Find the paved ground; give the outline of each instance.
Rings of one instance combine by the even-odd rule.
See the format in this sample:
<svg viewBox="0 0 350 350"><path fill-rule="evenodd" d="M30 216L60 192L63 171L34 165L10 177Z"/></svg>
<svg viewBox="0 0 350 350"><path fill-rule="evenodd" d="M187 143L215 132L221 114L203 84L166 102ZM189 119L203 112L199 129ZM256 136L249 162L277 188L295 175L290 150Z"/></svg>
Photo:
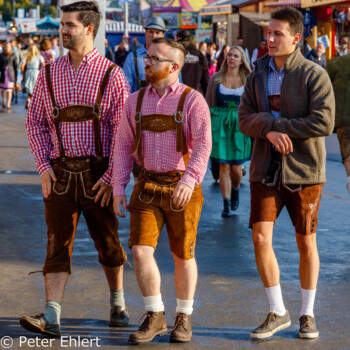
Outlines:
<svg viewBox="0 0 350 350"><path fill-rule="evenodd" d="M168 344L168 337L157 338L153 343L136 347L140 349L339 349L349 349L350 309L349 291L350 287L350 197L345 190L345 173L339 157L336 140L334 135L327 140L327 147L330 151L327 163L328 182L325 186L320 211L318 238L321 268L315 308L320 335L318 340L301 340L297 338L298 318L301 302L298 274L298 254L292 226L284 210L275 228L274 246L280 266L283 292L285 303L291 314L293 326L266 341L250 341L249 334L250 330L262 322L268 311L267 300L256 269L250 231L247 227L249 215L249 184L246 176L241 187L241 204L236 215L224 220L220 216L222 202L219 188L213 181L209 171L206 176L203 185L205 203L200 223L196 253L199 269L199 278L193 317L193 341L189 344ZM14 106L12 111L0 111L0 337L0 348L6 348L8 337L14 339L13 349L40 349L46 347L51 349L78 348L80 335L80 348L111 349L134 347L127 342L128 334L138 327L138 319L144 312L142 300L133 270L125 267L125 292L131 318L129 327L122 329L109 329L107 323L109 308L109 295L106 281L97 260L96 253L83 221L80 223L76 237L73 258L73 272L65 292L62 315L62 330L64 335L73 337L53 341L50 347L42 337L37 338L19 326L18 321L23 314L34 314L43 311L45 297L42 274L27 275L32 271L41 270L45 254L46 236L40 183L25 136L23 99L20 106ZM162 276L162 289L169 329L173 324L172 315L175 309L176 300L173 279L173 263L168 247L167 236L163 233L156 254ZM128 235L128 219L120 220L120 238L126 250ZM97 345L96 337L100 338Z"/></svg>

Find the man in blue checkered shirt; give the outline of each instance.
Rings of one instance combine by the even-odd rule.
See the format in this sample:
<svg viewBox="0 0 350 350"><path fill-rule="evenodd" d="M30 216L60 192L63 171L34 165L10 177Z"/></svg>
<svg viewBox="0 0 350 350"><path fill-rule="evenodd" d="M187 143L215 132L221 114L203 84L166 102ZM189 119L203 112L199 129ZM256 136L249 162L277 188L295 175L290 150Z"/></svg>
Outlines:
<svg viewBox="0 0 350 350"><path fill-rule="evenodd" d="M248 76L239 109L239 121L241 132L255 138L250 169L251 195L251 212L249 225L253 230L253 238L257 267L265 288L270 307L266 320L258 327L251 332L251 337L260 339L270 337L275 333L290 326L291 318L284 305L280 283L279 268L272 244L274 223L285 205L295 229L296 239L300 255L300 264L299 268L302 298L299 338L317 338L319 334L316 326L313 309L319 270L319 260L316 241L316 232L318 217L318 212L325 175L325 136L331 135L334 125L335 104L331 83L324 69L312 62L304 58L297 46L301 39L303 31L303 18L300 12L292 8L283 8L272 13L267 32L268 54L255 62L255 71Z"/></svg>

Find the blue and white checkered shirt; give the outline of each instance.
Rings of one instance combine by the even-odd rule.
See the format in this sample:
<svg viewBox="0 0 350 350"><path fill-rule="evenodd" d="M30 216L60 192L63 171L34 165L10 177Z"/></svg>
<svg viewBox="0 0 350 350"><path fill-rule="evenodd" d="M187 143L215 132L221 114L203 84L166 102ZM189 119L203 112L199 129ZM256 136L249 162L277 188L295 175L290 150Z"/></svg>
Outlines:
<svg viewBox="0 0 350 350"><path fill-rule="evenodd" d="M268 96L275 95L280 95L281 89L282 84L285 73L285 67L283 66L281 70L278 72L274 62L274 58L272 56L269 63L269 68L267 84L267 92ZM270 111L274 118L280 118L280 112L274 111L272 110Z"/></svg>

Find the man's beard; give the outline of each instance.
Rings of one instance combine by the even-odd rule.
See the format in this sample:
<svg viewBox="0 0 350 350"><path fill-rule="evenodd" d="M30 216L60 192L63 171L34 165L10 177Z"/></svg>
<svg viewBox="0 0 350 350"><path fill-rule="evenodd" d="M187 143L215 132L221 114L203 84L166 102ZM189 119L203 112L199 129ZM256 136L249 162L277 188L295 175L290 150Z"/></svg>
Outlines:
<svg viewBox="0 0 350 350"><path fill-rule="evenodd" d="M75 48L77 43L79 40L79 38L77 37L73 37L70 35L64 35L61 39L65 38L69 39L65 41L63 40L62 40L63 46L64 48L69 49L73 49Z"/></svg>
<svg viewBox="0 0 350 350"><path fill-rule="evenodd" d="M150 83L153 84L158 82L168 77L169 73L169 67L167 67L160 71L156 71L152 70L149 66L145 66L145 71L148 71L152 73L154 75L150 76L147 76L146 74L145 80Z"/></svg>

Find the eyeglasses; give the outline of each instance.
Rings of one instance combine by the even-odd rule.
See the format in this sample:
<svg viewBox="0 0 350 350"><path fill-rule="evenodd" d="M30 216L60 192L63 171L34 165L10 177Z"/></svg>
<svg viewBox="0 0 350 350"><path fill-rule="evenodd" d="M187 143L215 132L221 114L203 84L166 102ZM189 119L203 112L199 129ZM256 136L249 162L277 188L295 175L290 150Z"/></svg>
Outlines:
<svg viewBox="0 0 350 350"><path fill-rule="evenodd" d="M151 56L144 56L143 59L145 64L155 65L156 64L159 62L169 62L174 63L174 61L168 59L160 58L155 56L149 57Z"/></svg>

